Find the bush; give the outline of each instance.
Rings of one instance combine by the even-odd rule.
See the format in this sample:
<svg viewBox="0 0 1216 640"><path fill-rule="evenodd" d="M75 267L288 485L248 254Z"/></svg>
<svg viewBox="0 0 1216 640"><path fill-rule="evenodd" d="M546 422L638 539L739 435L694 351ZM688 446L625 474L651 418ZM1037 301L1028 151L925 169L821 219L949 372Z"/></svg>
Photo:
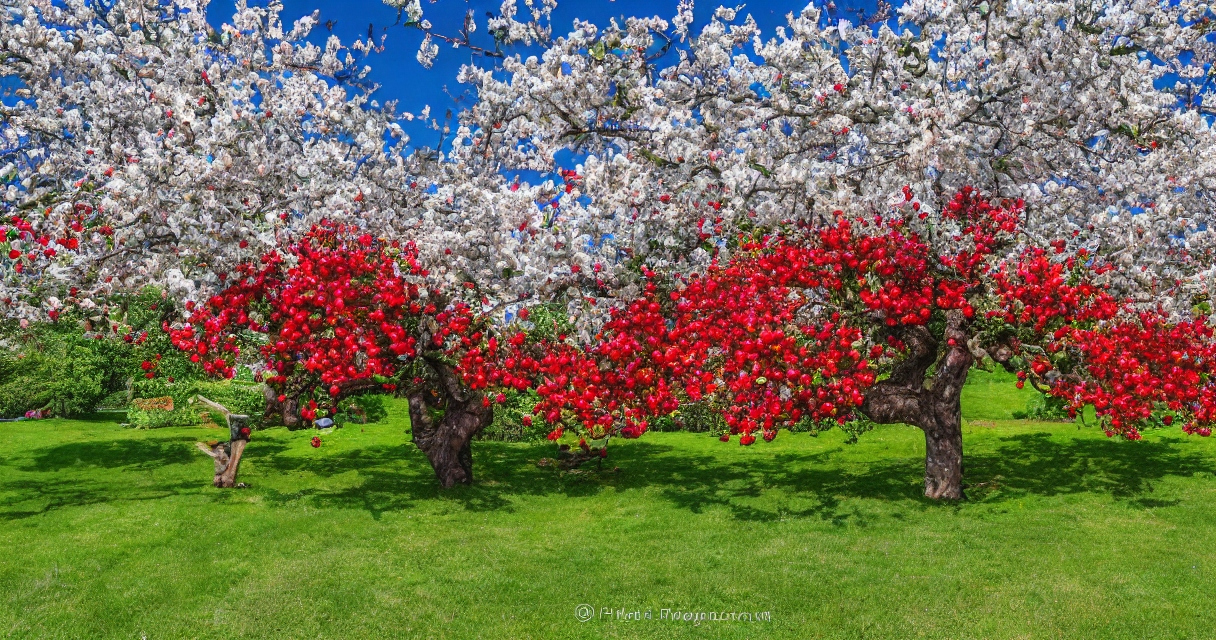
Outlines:
<svg viewBox="0 0 1216 640"><path fill-rule="evenodd" d="M175 410L154 409L144 410L133 407L128 410L127 421L130 426L135 428L146 429L176 426L192 426L202 423L202 418L197 410L180 409L175 406Z"/></svg>
<svg viewBox="0 0 1216 640"><path fill-rule="evenodd" d="M339 403L338 411L333 418L336 426L341 426L347 423L357 423L361 424L376 423L386 418L388 414L386 395L377 393L368 393L344 399Z"/></svg>
<svg viewBox="0 0 1216 640"><path fill-rule="evenodd" d="M134 380L132 387L132 399L145 399L165 397L172 397L174 404L175 410L184 407L196 392L196 382L191 380L176 380L170 383L167 379L161 378L146 379L141 378Z"/></svg>
<svg viewBox="0 0 1216 640"><path fill-rule="evenodd" d="M1066 408L1066 404L1063 399L1052 396L1037 394L1028 399L1025 411L1014 411L1012 415L1014 419L1024 419L1046 421L1071 421Z"/></svg>
<svg viewBox="0 0 1216 640"><path fill-rule="evenodd" d="M819 434L832 429L840 429L846 436L845 444L858 444L861 435L873 429L876 424L863 417L858 417L841 424L833 419L826 419L815 421L804 417L789 430L794 433L807 433L817 438Z"/></svg>
<svg viewBox="0 0 1216 640"><path fill-rule="evenodd" d="M43 410L48 414L68 416L92 411L101 403L117 407L125 405L129 379L144 381L147 374L158 380L189 378L195 375L196 367L169 345L167 336L159 328L172 311L172 306L157 289L147 289L137 294L111 297L103 308L65 310L56 322L34 322L24 328L14 321L0 322L0 417L19 416L30 410Z"/></svg>
<svg viewBox="0 0 1216 640"><path fill-rule="evenodd" d="M200 381L196 383L194 392L222 405L234 413L248 415L250 427L256 429L262 426L264 413L266 409L266 400L262 384L235 380L228 381Z"/></svg>
<svg viewBox="0 0 1216 640"><path fill-rule="evenodd" d="M125 388L127 362L110 341L87 339L73 326L38 325L34 329L11 332L5 341L9 348L0 350L0 417L20 416L31 410L43 409L54 415L73 415L93 411L100 401L115 392Z"/></svg>
<svg viewBox="0 0 1216 640"><path fill-rule="evenodd" d="M662 416L651 421L648 426L648 430L661 432L678 431L721 434L728 429L720 413L710 405L702 402L682 404L679 409L670 416Z"/></svg>
<svg viewBox="0 0 1216 640"><path fill-rule="evenodd" d="M265 408L265 399L261 384L232 381L217 381L195 380L169 382L166 378L138 379L134 384L134 398L141 399L168 397L173 399L173 410L155 409L143 409L133 404L128 411L128 423L135 428L156 428L174 426L193 426L205 422L204 415L210 412L207 406L197 401L195 397L199 395L222 405L233 413L249 415L249 425L255 429L262 427ZM209 419L220 426L226 426L225 420L217 414Z"/></svg>

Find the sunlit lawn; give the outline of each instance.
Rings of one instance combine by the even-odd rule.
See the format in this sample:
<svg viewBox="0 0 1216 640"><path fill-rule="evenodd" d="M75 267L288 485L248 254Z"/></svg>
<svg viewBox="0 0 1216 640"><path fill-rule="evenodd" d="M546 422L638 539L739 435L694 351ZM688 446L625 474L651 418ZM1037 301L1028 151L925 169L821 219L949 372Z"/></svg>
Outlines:
<svg viewBox="0 0 1216 640"><path fill-rule="evenodd" d="M772 638L1210 638L1215 635L1216 439L1185 438L1177 429L1149 432L1141 443L1109 441L1095 428L1008 420L1026 402L1005 377L978 376L968 388L965 472L969 501L936 505L921 498L923 438L913 427L881 427L849 446L838 431L816 437L783 433L775 442L745 448L696 434L651 433L636 441L613 442L604 471L562 475L535 462L552 452L546 444L475 443L476 486L439 492L424 458L409 442L402 404L386 424L348 427L326 436L320 450L307 445L314 432L276 429L256 433L241 471L248 490L211 489L211 463L191 443L219 437L219 431L201 429L127 430L107 420L0 423L0 636L20 638L314 638L590 638L607 637ZM663 609L702 612L770 612L771 622L659 620ZM598 616L603 606L654 616L637 621ZM598 614L586 623L575 619L578 604L591 604Z"/></svg>

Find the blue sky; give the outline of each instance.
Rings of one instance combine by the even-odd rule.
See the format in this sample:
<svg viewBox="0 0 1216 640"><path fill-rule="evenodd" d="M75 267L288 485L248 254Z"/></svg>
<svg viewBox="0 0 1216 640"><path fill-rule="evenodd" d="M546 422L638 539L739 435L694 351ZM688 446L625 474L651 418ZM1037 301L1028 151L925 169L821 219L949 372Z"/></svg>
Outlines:
<svg viewBox="0 0 1216 640"><path fill-rule="evenodd" d="M432 106L432 116L442 117L447 109L457 110L470 99L455 79L459 67L472 59L469 50L442 47L433 69L423 69L414 57L422 38L420 31L393 25L397 18L396 10L377 0L283 0L285 23L319 9L322 22L334 21L332 32L348 43L367 34L370 24L377 36L387 35L385 50L368 58L367 62L373 69L371 80L382 86L376 95L381 101L398 100L400 109L417 113L426 105ZM554 33L566 33L576 18L604 25L615 16L658 15L669 20L675 13L677 0L559 0L553 18ZM425 15L434 25L437 33L456 35L468 7L473 10L479 26L474 42L486 46L491 44L485 28L486 11L498 12L502 0L423 0ZM752 15L767 36L773 34L775 27L784 23L786 13L801 11L809 0L763 0L747 3L743 11ZM857 21L856 8L873 12L876 0L837 0L834 14ZM209 19L215 26L231 19L234 0L215 0L210 6ZM697 25L703 25L719 5L737 6L738 2L698 0L695 10ZM416 124L406 127L416 144L433 145L437 138L437 133L427 131ZM330 31L321 24L310 39L320 43L328 37ZM266 0L250 0L252 5ZM487 59L479 58L481 64L487 64Z"/></svg>

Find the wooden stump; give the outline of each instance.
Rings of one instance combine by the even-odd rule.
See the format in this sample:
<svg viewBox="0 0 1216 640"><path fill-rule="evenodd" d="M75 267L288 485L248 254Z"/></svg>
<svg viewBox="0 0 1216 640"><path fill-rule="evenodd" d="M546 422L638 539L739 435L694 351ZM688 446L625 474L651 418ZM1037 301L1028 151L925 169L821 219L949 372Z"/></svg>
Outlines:
<svg viewBox="0 0 1216 640"><path fill-rule="evenodd" d="M197 444L198 448L215 460L214 486L222 488L231 488L237 486L236 478L241 457L251 434L248 424L250 416L239 414L232 414L227 408L200 395L199 401L225 415L230 431L230 441L225 444L217 443L210 447L206 446L202 443Z"/></svg>
<svg viewBox="0 0 1216 640"><path fill-rule="evenodd" d="M236 477L241 457L250 435L248 424L249 416L236 414L227 414L230 432L229 458L225 467L221 472L217 473L214 479L214 486L222 488L230 488L236 486Z"/></svg>

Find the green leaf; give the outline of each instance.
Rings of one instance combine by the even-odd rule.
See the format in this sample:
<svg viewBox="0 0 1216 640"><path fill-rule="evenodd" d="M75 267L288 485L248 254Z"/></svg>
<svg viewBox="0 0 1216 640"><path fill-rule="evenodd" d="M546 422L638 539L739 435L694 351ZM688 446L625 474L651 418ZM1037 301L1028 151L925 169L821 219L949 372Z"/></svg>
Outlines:
<svg viewBox="0 0 1216 640"><path fill-rule="evenodd" d="M760 164L755 162L753 162L748 165L752 168L758 171L766 177L771 177L772 171Z"/></svg>

